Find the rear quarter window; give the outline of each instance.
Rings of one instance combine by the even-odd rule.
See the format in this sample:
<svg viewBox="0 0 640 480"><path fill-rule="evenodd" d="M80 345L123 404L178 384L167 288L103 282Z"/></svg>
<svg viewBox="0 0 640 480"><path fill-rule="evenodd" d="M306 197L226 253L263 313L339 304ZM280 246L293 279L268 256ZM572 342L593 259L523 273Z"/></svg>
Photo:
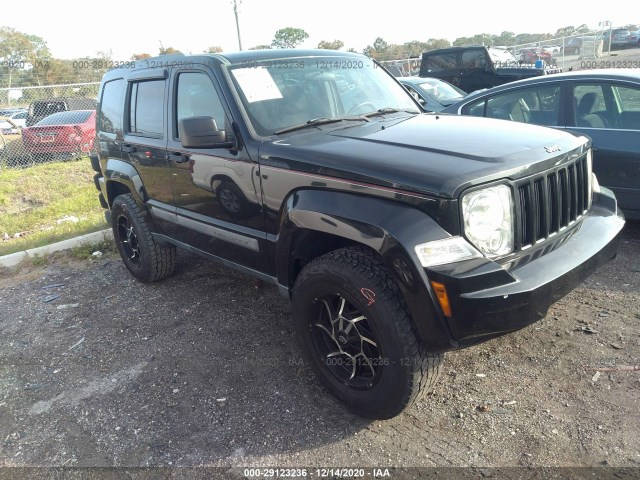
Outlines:
<svg viewBox="0 0 640 480"><path fill-rule="evenodd" d="M98 127L99 131L107 133L122 134L122 123L124 104L124 98L126 83L123 79L117 79L104 84L101 100L98 111Z"/></svg>
<svg viewBox="0 0 640 480"><path fill-rule="evenodd" d="M427 66L429 72L434 72L451 71L456 70L457 66L457 54L440 54L428 57Z"/></svg>

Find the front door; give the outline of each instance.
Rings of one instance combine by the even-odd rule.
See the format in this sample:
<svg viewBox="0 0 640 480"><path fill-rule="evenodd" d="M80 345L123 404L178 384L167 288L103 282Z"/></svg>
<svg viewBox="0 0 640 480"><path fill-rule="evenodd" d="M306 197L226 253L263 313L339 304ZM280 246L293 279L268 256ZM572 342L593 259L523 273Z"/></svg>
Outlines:
<svg viewBox="0 0 640 480"><path fill-rule="evenodd" d="M170 129L167 150L167 159L172 170L171 180L173 199L178 219L176 232L172 235L184 243L223 259L242 264L258 271L266 272L266 256L263 251L265 234L261 200L259 165L248 156L246 148L232 149L221 148L201 149L186 148L181 145L178 128L178 121L183 118L204 116L213 117L219 130L225 130L229 141L234 141L233 120L222 98L214 76L207 68L200 69L183 69L172 72L170 90L175 101L169 104Z"/></svg>

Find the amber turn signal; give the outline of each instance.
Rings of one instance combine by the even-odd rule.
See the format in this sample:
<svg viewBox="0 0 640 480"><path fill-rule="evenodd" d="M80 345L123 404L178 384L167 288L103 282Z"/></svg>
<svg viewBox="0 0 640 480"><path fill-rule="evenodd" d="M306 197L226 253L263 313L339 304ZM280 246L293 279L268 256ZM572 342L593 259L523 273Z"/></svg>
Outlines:
<svg viewBox="0 0 640 480"><path fill-rule="evenodd" d="M443 312L446 317L452 317L451 307L448 296L446 290L445 285L439 282L431 281L431 284L433 288L441 308Z"/></svg>

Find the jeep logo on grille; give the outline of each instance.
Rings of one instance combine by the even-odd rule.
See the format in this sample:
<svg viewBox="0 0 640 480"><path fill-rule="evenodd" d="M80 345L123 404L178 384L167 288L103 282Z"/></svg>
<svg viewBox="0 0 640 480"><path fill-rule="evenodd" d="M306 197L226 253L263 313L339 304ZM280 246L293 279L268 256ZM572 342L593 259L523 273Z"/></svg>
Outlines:
<svg viewBox="0 0 640 480"><path fill-rule="evenodd" d="M546 146L544 147L547 153L552 153L557 152L561 150L560 146L556 145L551 145L553 146Z"/></svg>

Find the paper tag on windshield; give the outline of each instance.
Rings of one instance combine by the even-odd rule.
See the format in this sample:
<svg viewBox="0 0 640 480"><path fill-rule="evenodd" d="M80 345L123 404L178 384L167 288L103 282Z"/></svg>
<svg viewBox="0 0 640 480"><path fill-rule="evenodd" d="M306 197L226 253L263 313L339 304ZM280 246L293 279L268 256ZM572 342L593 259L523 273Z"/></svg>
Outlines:
<svg viewBox="0 0 640 480"><path fill-rule="evenodd" d="M258 67L256 68L248 68L234 69L232 72L239 84L249 103L259 101L283 98L281 93L270 74L264 67Z"/></svg>

